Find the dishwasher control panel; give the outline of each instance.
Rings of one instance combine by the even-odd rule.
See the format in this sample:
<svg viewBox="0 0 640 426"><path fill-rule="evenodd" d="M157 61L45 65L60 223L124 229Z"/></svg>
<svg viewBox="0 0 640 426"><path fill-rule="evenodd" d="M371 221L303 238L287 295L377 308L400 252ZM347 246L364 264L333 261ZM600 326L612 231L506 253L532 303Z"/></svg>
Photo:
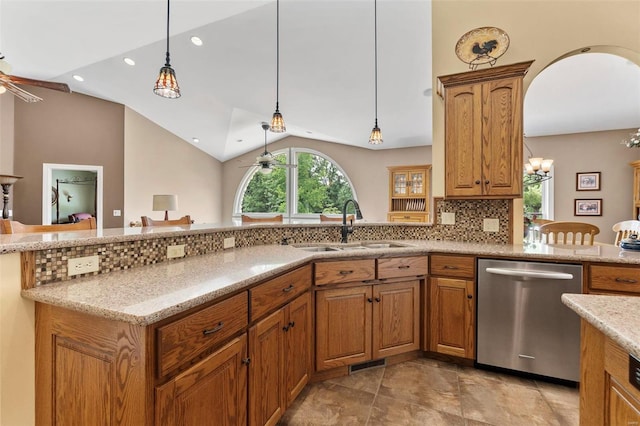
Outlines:
<svg viewBox="0 0 640 426"><path fill-rule="evenodd" d="M629 353L629 380L632 385L636 388L640 390L640 360L633 355Z"/></svg>

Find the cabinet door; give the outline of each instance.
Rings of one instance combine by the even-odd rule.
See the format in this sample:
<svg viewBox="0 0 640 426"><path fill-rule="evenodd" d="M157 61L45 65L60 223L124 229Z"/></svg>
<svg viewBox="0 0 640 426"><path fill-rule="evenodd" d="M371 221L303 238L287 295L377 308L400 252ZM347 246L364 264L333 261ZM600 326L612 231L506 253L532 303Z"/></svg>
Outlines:
<svg viewBox="0 0 640 426"><path fill-rule="evenodd" d="M523 179L523 160L522 153L523 141L522 112L522 78L508 78L489 82L482 85L482 160L483 191L484 195L493 196L521 196Z"/></svg>
<svg viewBox="0 0 640 426"><path fill-rule="evenodd" d="M392 172L392 197L404 197L409 194L408 181L408 176L406 172L402 171L403 172Z"/></svg>
<svg viewBox="0 0 640 426"><path fill-rule="evenodd" d="M408 191L408 195L412 197L422 197L426 196L426 176L424 171L412 170L407 173L407 176L409 184Z"/></svg>
<svg viewBox="0 0 640 426"><path fill-rule="evenodd" d="M477 84L453 87L447 89L445 100L445 196L477 196L482 195L482 129L481 86Z"/></svg>
<svg viewBox="0 0 640 426"><path fill-rule="evenodd" d="M611 377L609 377L610 383L608 403L608 415L606 416L608 420L607 424L612 426L617 425L635 425L640 424L640 402L638 401L625 390L623 386Z"/></svg>
<svg viewBox="0 0 640 426"><path fill-rule="evenodd" d="M420 343L420 282L416 280L405 282L385 284L373 286L373 331L372 335L373 353L373 360L419 349Z"/></svg>
<svg viewBox="0 0 640 426"><path fill-rule="evenodd" d="M286 384L287 406L291 404L308 382L311 372L311 352L312 332L311 293L309 292L292 301L286 308L287 312L286 355L285 353L286 367Z"/></svg>
<svg viewBox="0 0 640 426"><path fill-rule="evenodd" d="M156 388L156 425L161 426L171 425L180 426L219 426L246 425L247 382L246 367L242 360L246 357L247 342L246 335L242 336L233 340L222 348L165 384Z"/></svg>
<svg viewBox="0 0 640 426"><path fill-rule="evenodd" d="M455 356L473 359L474 355L474 322L475 314L474 291L474 281L448 278L432 277L430 281L430 343L429 347L431 351Z"/></svg>
<svg viewBox="0 0 640 426"><path fill-rule="evenodd" d="M249 329L250 364L249 369L249 386L250 400L249 413L250 425L256 426L261 425L275 425L283 414L286 406L284 385L285 347L285 312L284 307L270 315Z"/></svg>
<svg viewBox="0 0 640 426"><path fill-rule="evenodd" d="M372 286L360 286L358 287L317 291L316 296L316 370L322 370L371 360L371 334Z"/></svg>

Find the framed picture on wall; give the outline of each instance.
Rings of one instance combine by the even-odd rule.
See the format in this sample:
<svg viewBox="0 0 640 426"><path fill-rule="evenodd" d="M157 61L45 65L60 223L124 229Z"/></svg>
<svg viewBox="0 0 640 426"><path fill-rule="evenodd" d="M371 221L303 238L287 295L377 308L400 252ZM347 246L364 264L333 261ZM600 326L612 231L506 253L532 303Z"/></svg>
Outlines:
<svg viewBox="0 0 640 426"><path fill-rule="evenodd" d="M575 207L574 216L602 216L602 199L575 199Z"/></svg>
<svg viewBox="0 0 640 426"><path fill-rule="evenodd" d="M576 191L600 191L600 182L601 172L583 172L581 173L576 173Z"/></svg>

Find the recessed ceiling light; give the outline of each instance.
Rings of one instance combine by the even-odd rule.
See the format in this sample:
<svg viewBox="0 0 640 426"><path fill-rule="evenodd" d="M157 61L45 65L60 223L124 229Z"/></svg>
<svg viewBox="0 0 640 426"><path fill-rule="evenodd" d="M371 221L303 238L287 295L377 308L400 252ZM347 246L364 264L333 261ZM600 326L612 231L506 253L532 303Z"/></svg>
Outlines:
<svg viewBox="0 0 640 426"><path fill-rule="evenodd" d="M122 60L128 65L133 66L135 65L135 61L132 59L128 57L126 57Z"/></svg>
<svg viewBox="0 0 640 426"><path fill-rule="evenodd" d="M73 78L78 81L83 83L84 79L82 76L78 75L73 75Z"/></svg>
<svg viewBox="0 0 640 426"><path fill-rule="evenodd" d="M198 46L202 46L203 45L203 41L198 37L197 36L193 36L191 37L191 41L194 45Z"/></svg>
<svg viewBox="0 0 640 426"><path fill-rule="evenodd" d="M6 92L6 88L4 86L0 86L0 94L4 93Z"/></svg>
<svg viewBox="0 0 640 426"><path fill-rule="evenodd" d="M192 138L192 139L194 143L198 143L200 142L199 138L195 137Z"/></svg>
<svg viewBox="0 0 640 426"><path fill-rule="evenodd" d="M243 142L243 139L237 139L236 143L237 142Z"/></svg>
<svg viewBox="0 0 640 426"><path fill-rule="evenodd" d="M427 97L432 96L432 90L433 92L432 88L428 88L423 91L423 95Z"/></svg>
<svg viewBox="0 0 640 426"><path fill-rule="evenodd" d="M307 134L311 134L314 132L307 130L306 132Z"/></svg>

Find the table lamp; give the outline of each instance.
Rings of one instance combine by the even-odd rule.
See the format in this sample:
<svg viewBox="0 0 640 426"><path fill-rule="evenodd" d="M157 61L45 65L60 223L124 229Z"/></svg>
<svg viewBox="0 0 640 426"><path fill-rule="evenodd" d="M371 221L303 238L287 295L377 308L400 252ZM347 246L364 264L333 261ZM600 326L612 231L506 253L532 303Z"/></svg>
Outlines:
<svg viewBox="0 0 640 426"><path fill-rule="evenodd" d="M168 220L168 211L174 211L178 209L177 204L177 195L153 195L153 211L165 211L164 221Z"/></svg>
<svg viewBox="0 0 640 426"><path fill-rule="evenodd" d="M7 175L0 175L0 184L2 187L3 196L3 200L2 219L8 219L9 215L8 213L9 195L10 186L16 182L17 180L22 178L21 176Z"/></svg>

